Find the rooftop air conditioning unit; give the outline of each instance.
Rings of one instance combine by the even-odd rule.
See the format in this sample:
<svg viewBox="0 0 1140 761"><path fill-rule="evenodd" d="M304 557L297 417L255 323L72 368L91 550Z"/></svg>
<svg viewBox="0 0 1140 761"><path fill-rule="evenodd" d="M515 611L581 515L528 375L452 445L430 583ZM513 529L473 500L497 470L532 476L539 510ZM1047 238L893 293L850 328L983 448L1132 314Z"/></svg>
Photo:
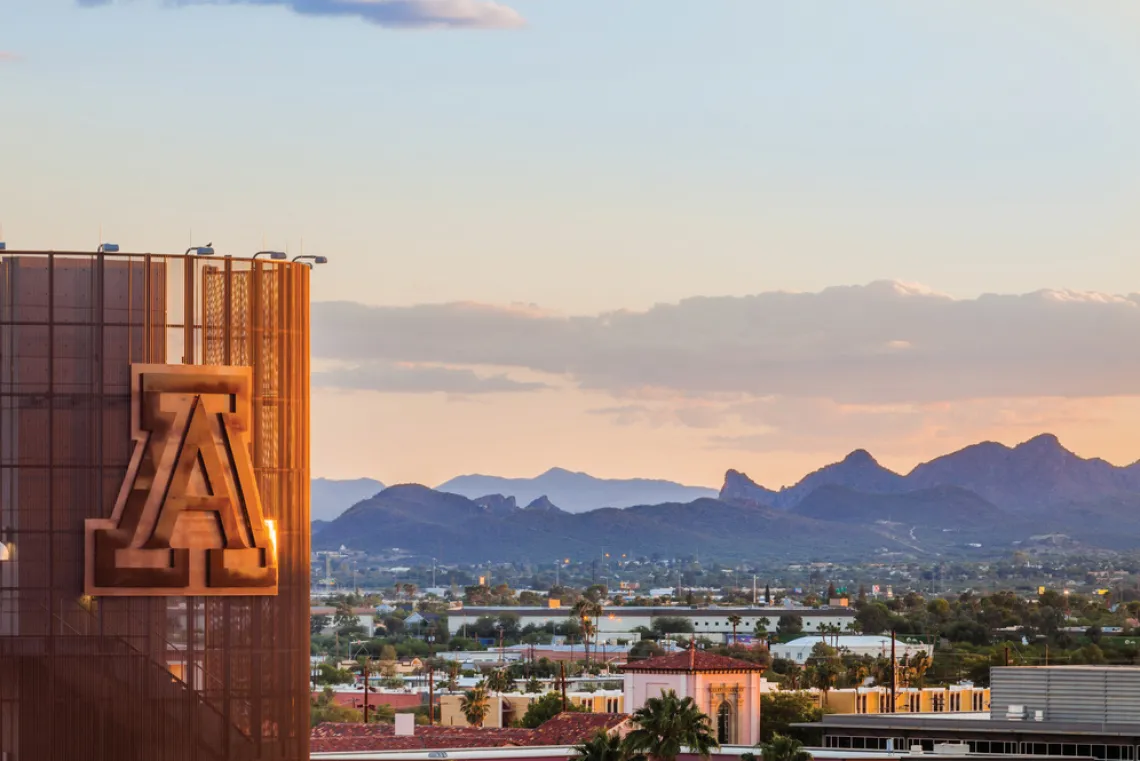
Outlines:
<svg viewBox="0 0 1140 761"><path fill-rule="evenodd" d="M939 743L934 745L934 752L940 755L963 756L969 754L970 751L968 743L958 742L956 743Z"/></svg>
<svg viewBox="0 0 1140 761"><path fill-rule="evenodd" d="M920 755L924 753L922 745L911 745L909 749L909 753L913 755Z"/></svg>
<svg viewBox="0 0 1140 761"><path fill-rule="evenodd" d="M1007 709L1006 720L1011 721L1018 721L1024 719L1025 715L1025 707L1022 705L1009 705Z"/></svg>
<svg viewBox="0 0 1140 761"><path fill-rule="evenodd" d="M1044 720L1044 710L1036 710L1034 713L1034 719L1036 722L1040 722Z"/></svg>

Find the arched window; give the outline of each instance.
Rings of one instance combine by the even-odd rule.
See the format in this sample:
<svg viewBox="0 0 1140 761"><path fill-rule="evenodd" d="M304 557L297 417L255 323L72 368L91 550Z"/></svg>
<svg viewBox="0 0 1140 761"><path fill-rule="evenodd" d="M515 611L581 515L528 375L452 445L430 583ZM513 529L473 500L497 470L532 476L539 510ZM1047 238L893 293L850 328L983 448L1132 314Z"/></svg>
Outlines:
<svg viewBox="0 0 1140 761"><path fill-rule="evenodd" d="M724 744L730 744L734 742L733 722L732 709L728 702L722 702L717 712L717 738L719 743Z"/></svg>

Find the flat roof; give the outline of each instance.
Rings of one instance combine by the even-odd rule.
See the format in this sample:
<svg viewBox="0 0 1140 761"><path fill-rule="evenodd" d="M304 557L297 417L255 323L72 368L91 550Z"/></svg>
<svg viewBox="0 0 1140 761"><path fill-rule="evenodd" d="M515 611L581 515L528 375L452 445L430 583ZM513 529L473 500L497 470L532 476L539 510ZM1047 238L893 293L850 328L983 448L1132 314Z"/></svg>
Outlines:
<svg viewBox="0 0 1140 761"><path fill-rule="evenodd" d="M739 608L724 607L710 608L695 608L687 606L605 606L603 610L603 619L608 613L639 614L666 616L695 615L700 616L723 616L738 615L763 616L791 614L804 615L854 616L856 612L853 608L827 607L761 607ZM569 616L574 614L571 606L555 608L540 606L465 606L447 612L449 616L469 612L481 614L504 613L537 614L543 613L559 616Z"/></svg>
<svg viewBox="0 0 1140 761"><path fill-rule="evenodd" d="M950 712L937 714L931 713L906 715L900 714L825 714L820 723L800 723L793 726L827 730L850 729L864 729L880 731L895 730L926 730L942 732L958 732L1032 734L1103 735L1140 737L1140 723L1098 723L1084 722L1017 720L977 718L979 714L958 714L959 718Z"/></svg>

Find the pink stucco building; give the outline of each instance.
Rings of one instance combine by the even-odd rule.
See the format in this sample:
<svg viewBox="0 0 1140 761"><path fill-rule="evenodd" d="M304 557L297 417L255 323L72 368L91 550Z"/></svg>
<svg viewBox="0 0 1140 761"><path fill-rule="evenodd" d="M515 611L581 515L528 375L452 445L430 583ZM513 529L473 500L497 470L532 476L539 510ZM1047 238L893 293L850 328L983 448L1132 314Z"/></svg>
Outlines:
<svg viewBox="0 0 1140 761"><path fill-rule="evenodd" d="M626 675L624 701L625 711L632 712L643 706L647 700L671 689L680 697L692 697L699 708L711 718L719 741L731 745L756 745L760 739L760 703L762 666L733 658L706 653L695 648L682 652L628 663L621 669Z"/></svg>

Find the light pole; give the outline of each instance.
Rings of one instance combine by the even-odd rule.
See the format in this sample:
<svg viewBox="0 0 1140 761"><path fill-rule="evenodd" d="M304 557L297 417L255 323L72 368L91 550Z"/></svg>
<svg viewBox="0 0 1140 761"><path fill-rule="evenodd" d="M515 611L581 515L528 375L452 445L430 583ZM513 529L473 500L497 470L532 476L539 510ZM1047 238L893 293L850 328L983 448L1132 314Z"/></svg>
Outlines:
<svg viewBox="0 0 1140 761"><path fill-rule="evenodd" d="M278 251L270 251L259 251L254 254L252 258L256 259L262 256L265 256L272 260L283 260L288 258L287 253Z"/></svg>
<svg viewBox="0 0 1140 761"><path fill-rule="evenodd" d="M327 264L328 260L326 256L304 255L300 255L293 257L292 262L296 262L301 261L307 263L307 264L311 270L314 265L323 264Z"/></svg>
<svg viewBox="0 0 1140 761"><path fill-rule="evenodd" d="M186 248L185 254L186 256L193 254L199 256L210 256L214 255L215 251L212 246L212 242L204 246Z"/></svg>
<svg viewBox="0 0 1140 761"><path fill-rule="evenodd" d="M101 243L98 248L97 253L116 253L120 250L118 244L110 243Z"/></svg>

